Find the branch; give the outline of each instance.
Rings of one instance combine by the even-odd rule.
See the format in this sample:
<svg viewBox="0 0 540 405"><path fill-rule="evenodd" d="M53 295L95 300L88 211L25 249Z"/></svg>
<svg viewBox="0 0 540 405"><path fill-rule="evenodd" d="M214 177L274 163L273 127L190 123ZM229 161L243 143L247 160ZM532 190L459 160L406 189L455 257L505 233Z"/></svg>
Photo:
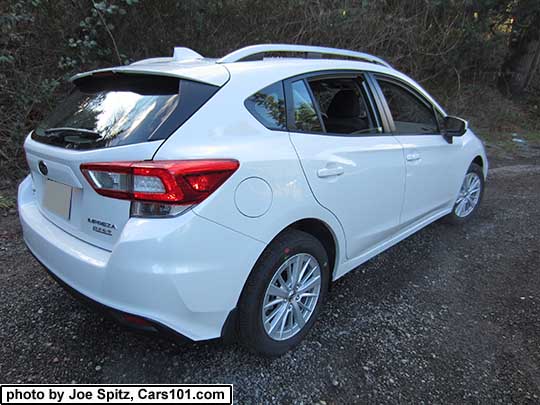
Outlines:
<svg viewBox="0 0 540 405"><path fill-rule="evenodd" d="M96 5L94 0L92 0L93 7L96 11L100 19L112 42L115 53L119 63L121 65L123 64L121 58L115 39L111 31L108 27L107 23L101 12Z"/></svg>

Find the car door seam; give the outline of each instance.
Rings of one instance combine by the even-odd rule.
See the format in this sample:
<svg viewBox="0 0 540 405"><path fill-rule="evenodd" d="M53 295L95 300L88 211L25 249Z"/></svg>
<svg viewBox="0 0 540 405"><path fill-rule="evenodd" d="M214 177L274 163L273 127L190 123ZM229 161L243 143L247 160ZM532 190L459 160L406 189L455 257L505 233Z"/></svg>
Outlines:
<svg viewBox="0 0 540 405"><path fill-rule="evenodd" d="M405 206L406 195L408 176L408 167L406 159L406 150L405 146L401 141L398 136L397 137L394 133L392 136L401 146L402 153L403 159L404 170L403 193L399 218L399 227L403 223L402 219L403 215L403 211Z"/></svg>
<svg viewBox="0 0 540 405"><path fill-rule="evenodd" d="M291 132L288 132L289 137L289 141L297 157L297 159L305 179L311 193L317 204L325 210L331 215L335 218L341 229L343 236L345 240L345 246L347 246L347 238L344 227L342 223L339 218L335 214L335 213L326 207L318 200L316 195L311 185L303 164L297 149L292 140L292 136ZM348 253L345 247L345 255L346 259L349 259Z"/></svg>
<svg viewBox="0 0 540 405"><path fill-rule="evenodd" d="M191 211L198 217L202 219L213 223L229 230L249 238L261 243L265 245L269 244L268 243L245 233L237 230L221 223L202 215L197 212L196 213L196 209Z"/></svg>

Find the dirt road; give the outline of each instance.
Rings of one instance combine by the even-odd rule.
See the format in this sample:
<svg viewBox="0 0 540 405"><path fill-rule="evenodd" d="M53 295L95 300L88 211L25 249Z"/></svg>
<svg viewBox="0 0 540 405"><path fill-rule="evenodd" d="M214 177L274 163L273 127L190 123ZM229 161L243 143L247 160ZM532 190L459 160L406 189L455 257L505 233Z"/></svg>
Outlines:
<svg viewBox="0 0 540 405"><path fill-rule="evenodd" d="M298 403L409 402L479 402L483 403L540 402L540 166L523 165L494 169L488 182L483 206L475 220L461 228L435 223L341 279L334 286L320 321L298 349L277 360L268 361L249 354L237 346L216 342L183 346L129 332L87 310L71 298L46 275L24 246L16 214L0 217L0 381L7 383L23 382L44 383L233 383L235 398L241 403Z"/></svg>

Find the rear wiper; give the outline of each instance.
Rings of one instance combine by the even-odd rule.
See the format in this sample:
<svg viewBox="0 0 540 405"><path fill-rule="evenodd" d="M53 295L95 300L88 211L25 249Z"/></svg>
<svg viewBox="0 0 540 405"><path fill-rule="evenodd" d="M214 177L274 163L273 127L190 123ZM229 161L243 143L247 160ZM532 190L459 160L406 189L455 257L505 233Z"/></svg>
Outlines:
<svg viewBox="0 0 540 405"><path fill-rule="evenodd" d="M49 134L65 132L71 132L79 134L85 136L89 137L98 138L101 136L98 132L82 128L64 127L57 127L55 128L49 128L44 130L45 134Z"/></svg>

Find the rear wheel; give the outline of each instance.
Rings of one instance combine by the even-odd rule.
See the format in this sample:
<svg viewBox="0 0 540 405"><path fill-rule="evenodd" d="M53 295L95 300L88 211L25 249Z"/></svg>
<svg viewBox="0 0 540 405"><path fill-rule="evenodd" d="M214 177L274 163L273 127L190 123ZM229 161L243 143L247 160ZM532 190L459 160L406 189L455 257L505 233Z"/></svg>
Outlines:
<svg viewBox="0 0 540 405"><path fill-rule="evenodd" d="M309 234L295 230L290 230L281 235L269 245L255 266L246 284L238 306L238 331L241 342L251 350L271 357L281 355L299 343L314 324L328 290L329 276L328 256L324 248L318 240Z"/></svg>
<svg viewBox="0 0 540 405"><path fill-rule="evenodd" d="M477 211L482 200L484 188L484 180L482 168L473 162L469 168L466 174L459 192L458 197L454 205L452 213L447 216L449 222L457 224L463 223L473 217Z"/></svg>

